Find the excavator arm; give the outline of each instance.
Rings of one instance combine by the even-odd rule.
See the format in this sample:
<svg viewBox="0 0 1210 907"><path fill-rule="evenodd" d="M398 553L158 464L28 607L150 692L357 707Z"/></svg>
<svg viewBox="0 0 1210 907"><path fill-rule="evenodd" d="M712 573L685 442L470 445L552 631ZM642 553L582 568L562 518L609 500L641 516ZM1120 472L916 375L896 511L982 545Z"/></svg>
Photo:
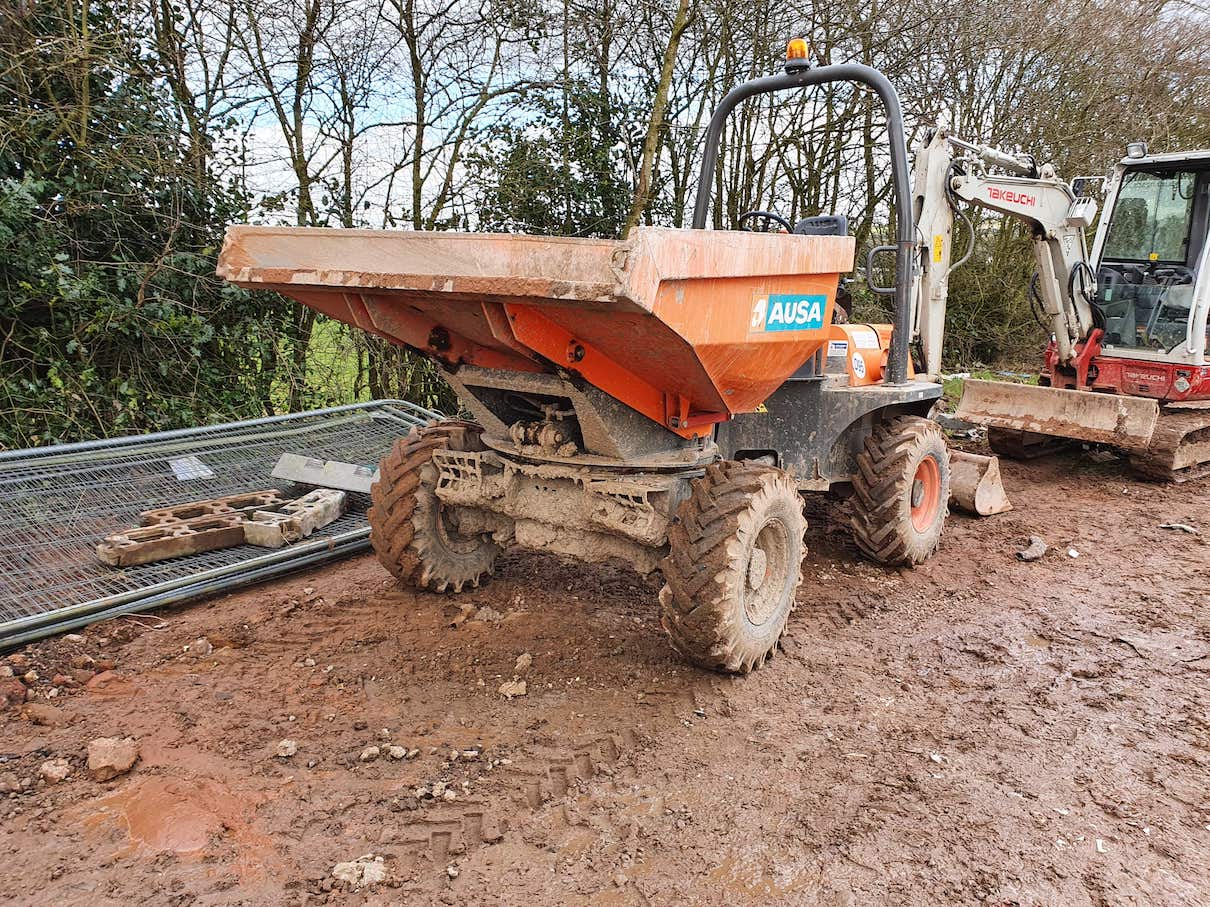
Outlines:
<svg viewBox="0 0 1210 907"><path fill-rule="evenodd" d="M949 274L969 256L969 250L957 264L952 263L953 220L962 201L1021 220L1030 226L1038 275L1037 292L1055 338L1061 362L1067 363L1075 356L1075 344L1087 337L1095 326L1092 300L1096 287L1095 273L1090 265L1085 232L1097 214L1094 200L1076 197L1068 184L1059 178L1049 163L1039 168L1030 156L1009 154L992 147L968 143L939 129L926 136L916 150L914 170L914 202L920 252L913 295L914 333L922 345L927 373L935 377L940 370Z"/></svg>

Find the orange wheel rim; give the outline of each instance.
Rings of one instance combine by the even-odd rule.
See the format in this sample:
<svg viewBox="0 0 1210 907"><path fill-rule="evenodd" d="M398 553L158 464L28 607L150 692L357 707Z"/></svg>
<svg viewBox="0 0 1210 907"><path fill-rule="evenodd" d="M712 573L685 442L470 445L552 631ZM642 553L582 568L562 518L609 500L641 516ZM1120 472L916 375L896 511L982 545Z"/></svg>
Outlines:
<svg viewBox="0 0 1210 907"><path fill-rule="evenodd" d="M910 489L911 519L914 528L919 532L927 530L932 523L940 506L941 486L941 476L939 464L933 456L927 456L918 464Z"/></svg>

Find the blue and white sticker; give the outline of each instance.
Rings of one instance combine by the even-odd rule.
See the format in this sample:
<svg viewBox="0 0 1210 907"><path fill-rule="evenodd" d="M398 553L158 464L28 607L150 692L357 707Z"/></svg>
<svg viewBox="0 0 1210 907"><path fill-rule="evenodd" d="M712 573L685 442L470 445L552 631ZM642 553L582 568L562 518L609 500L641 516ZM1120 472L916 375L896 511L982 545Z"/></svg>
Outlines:
<svg viewBox="0 0 1210 907"><path fill-rule="evenodd" d="M750 332L759 332L819 330L823 328L827 297L822 294L805 295L797 294L772 294L756 298L753 308Z"/></svg>

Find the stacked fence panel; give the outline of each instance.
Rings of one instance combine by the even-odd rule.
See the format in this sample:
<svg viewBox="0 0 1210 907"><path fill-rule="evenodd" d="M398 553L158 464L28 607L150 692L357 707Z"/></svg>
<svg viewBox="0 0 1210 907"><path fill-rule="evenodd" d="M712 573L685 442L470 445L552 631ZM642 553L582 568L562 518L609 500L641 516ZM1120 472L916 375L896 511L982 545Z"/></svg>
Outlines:
<svg viewBox="0 0 1210 907"><path fill-rule="evenodd" d="M375 467L396 438L439 415L399 400L374 402L271 418L134 437L0 453L0 646L9 646L117 614L143 610L223 590L352 553L368 547L367 494L349 493L347 513L306 540L276 551L244 545L132 567L114 568L99 561L95 546L106 535L138 524L139 512L156 507L269 488L297 497L309 489L271 478L272 469L284 452Z"/></svg>

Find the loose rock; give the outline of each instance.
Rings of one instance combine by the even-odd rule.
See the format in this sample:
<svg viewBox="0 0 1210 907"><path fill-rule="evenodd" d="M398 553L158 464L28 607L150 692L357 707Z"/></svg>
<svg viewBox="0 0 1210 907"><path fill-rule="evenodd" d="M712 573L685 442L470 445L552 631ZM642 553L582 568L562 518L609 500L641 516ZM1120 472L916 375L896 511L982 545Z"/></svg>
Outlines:
<svg viewBox="0 0 1210 907"><path fill-rule="evenodd" d="M362 869L362 886L371 886L385 881L387 877L387 873L385 865L381 857L377 857L373 861L363 864Z"/></svg>
<svg viewBox="0 0 1210 907"><path fill-rule="evenodd" d="M375 760L380 756L381 752L380 748L374 744L363 749L358 757L361 762L370 762Z"/></svg>
<svg viewBox="0 0 1210 907"><path fill-rule="evenodd" d="M188 646L190 653L202 657L212 654L214 648L210 641L204 636L197 639Z"/></svg>
<svg viewBox="0 0 1210 907"><path fill-rule="evenodd" d="M25 686L19 678L0 678L0 709L19 706L25 702L27 691Z"/></svg>
<svg viewBox="0 0 1210 907"><path fill-rule="evenodd" d="M524 653L517 657L514 669L514 673L518 675L524 674L531 666L533 661L532 656L528 653Z"/></svg>
<svg viewBox="0 0 1210 907"><path fill-rule="evenodd" d="M408 751L406 747L397 745L392 745L387 748L387 753L391 759L401 760L406 758Z"/></svg>
<svg viewBox="0 0 1210 907"><path fill-rule="evenodd" d="M498 692L507 699L523 696L527 695L527 685L525 680L514 680L503 683L498 689Z"/></svg>
<svg viewBox="0 0 1210 907"><path fill-rule="evenodd" d="M371 854L367 854L355 860L339 863L334 866L331 873L334 880L356 887L372 886L385 881L387 877L387 871L382 857Z"/></svg>
<svg viewBox="0 0 1210 907"><path fill-rule="evenodd" d="M43 703L31 702L25 705L24 714L35 725L56 727L65 723L65 715L59 708Z"/></svg>
<svg viewBox="0 0 1210 907"><path fill-rule="evenodd" d="M280 740L277 746L275 755L280 758L288 758L294 756L298 750L298 744L296 740L287 738Z"/></svg>
<svg viewBox="0 0 1210 907"><path fill-rule="evenodd" d="M39 776L49 784L56 784L66 779L72 772L70 763L65 758L58 758L43 762L39 769Z"/></svg>
<svg viewBox="0 0 1210 907"><path fill-rule="evenodd" d="M1028 547L1018 552L1016 555L1019 560L1026 562L1036 561L1043 557L1048 549L1046 542L1039 536L1034 535L1029 537Z"/></svg>
<svg viewBox="0 0 1210 907"><path fill-rule="evenodd" d="M139 757L138 741L131 737L124 738L97 738L88 745L88 770L97 781L107 781L127 772L132 768Z"/></svg>

